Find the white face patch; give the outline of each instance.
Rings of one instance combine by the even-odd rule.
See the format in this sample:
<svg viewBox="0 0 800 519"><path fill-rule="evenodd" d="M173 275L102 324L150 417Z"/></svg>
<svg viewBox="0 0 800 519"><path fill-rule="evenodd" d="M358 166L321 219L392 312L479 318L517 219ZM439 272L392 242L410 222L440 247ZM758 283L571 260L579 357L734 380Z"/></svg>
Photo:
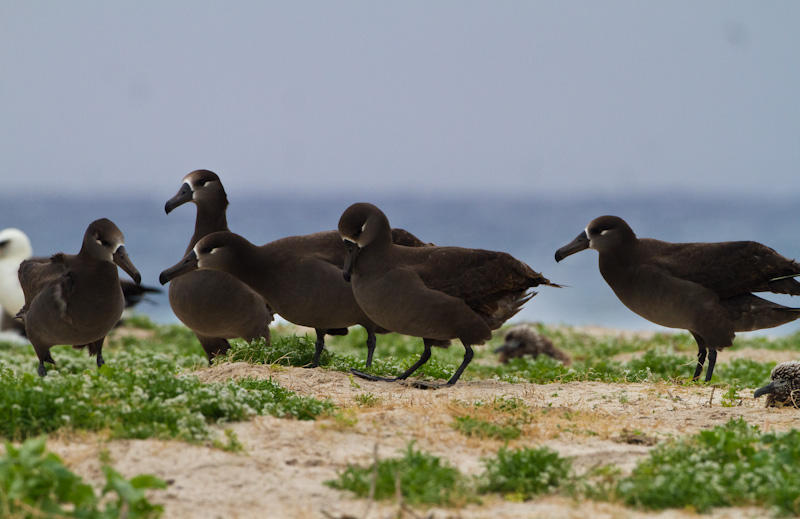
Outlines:
<svg viewBox="0 0 800 519"><path fill-rule="evenodd" d="M206 256L214 254L221 248L219 247L214 247L210 249L212 250L202 254ZM198 243L193 250L195 254L195 256L199 259L201 254L201 250L199 249L199 245Z"/></svg>
<svg viewBox="0 0 800 519"><path fill-rule="evenodd" d="M592 245L592 239L589 232L589 228L588 226L584 229L584 233L587 238L589 242L589 248L593 248Z"/></svg>

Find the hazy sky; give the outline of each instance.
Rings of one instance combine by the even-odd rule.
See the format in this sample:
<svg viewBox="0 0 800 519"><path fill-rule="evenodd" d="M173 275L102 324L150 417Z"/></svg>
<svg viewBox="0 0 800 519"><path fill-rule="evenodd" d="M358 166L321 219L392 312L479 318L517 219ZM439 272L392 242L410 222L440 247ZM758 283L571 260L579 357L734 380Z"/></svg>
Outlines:
<svg viewBox="0 0 800 519"><path fill-rule="evenodd" d="M3 0L0 4L0 170L6 194L56 189L151 193L162 199L188 171L204 167L222 174L228 192L299 191L342 193L380 189L432 193L495 192L524 194L613 193L618 190L784 194L800 193L800 1L747 2L383 1L80 1Z"/></svg>

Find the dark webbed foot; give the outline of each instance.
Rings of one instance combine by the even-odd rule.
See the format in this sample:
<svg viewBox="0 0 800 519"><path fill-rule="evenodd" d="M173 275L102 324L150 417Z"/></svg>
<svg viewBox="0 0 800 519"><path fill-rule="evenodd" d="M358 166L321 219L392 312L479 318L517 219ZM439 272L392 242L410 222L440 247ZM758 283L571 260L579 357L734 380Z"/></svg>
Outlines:
<svg viewBox="0 0 800 519"><path fill-rule="evenodd" d="M47 375L47 371L44 365L44 361L40 361L38 369L38 374L40 377L44 377Z"/></svg>
<svg viewBox="0 0 800 519"><path fill-rule="evenodd" d="M96 360L98 368L106 364L101 353L99 353L97 354L97 358Z"/></svg>
<svg viewBox="0 0 800 519"><path fill-rule="evenodd" d="M399 380L398 378L388 378L382 377L375 375L369 374L355 369L351 369L350 372L354 375L366 380L375 381L391 382L395 382Z"/></svg>

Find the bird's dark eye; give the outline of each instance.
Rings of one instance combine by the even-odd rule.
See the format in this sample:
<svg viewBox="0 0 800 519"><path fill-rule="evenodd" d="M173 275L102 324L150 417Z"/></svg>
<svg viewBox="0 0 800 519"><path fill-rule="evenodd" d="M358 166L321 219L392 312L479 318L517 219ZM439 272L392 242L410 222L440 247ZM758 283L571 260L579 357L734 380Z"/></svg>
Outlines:
<svg viewBox="0 0 800 519"><path fill-rule="evenodd" d="M100 241L101 245L105 247L109 247L111 244L108 240L102 239L98 240Z"/></svg>
<svg viewBox="0 0 800 519"><path fill-rule="evenodd" d="M197 181L197 186L199 187L203 187L208 181L209 180L201 179Z"/></svg>
<svg viewBox="0 0 800 519"><path fill-rule="evenodd" d="M213 250L215 248L208 246L207 247L203 247L201 250L201 253L206 254L210 254Z"/></svg>

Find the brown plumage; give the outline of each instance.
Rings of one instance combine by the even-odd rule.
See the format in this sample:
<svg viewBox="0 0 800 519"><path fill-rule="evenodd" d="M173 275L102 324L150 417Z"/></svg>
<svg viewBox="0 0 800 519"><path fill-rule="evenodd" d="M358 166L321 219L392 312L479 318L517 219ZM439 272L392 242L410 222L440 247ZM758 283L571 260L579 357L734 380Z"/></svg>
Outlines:
<svg viewBox="0 0 800 519"><path fill-rule="evenodd" d="M767 394L766 398L765 407L789 405L800 409L800 361L789 361L778 365L771 371L771 383L766 386L759 389L754 392L754 398Z"/></svg>
<svg viewBox="0 0 800 519"><path fill-rule="evenodd" d="M317 334L316 349L312 366L317 366L324 347L325 333L340 335L347 334L347 327L359 324L368 331L366 366L371 365L376 343L376 333L387 333L367 317L354 298L350 284L343 279L342 272L346 250L336 230L307 235L283 238L261 246L254 245L242 237L230 232L213 233L200 240L181 262L163 272L160 278L162 284L198 269L220 271L230 274L260 294L274 311L290 322L314 328ZM405 231L400 230L400 238L409 243L423 243Z"/></svg>
<svg viewBox="0 0 800 519"><path fill-rule="evenodd" d="M41 263L49 263L51 258L31 256L33 251L28 236L20 230L15 228L10 228L0 231L0 303L2 310L0 317L0 331L12 330L25 336L25 329L20 320L14 318L24 304L24 296L20 284L18 274L20 264L25 260ZM161 293L160 289L143 285L124 279L119 279L125 300L125 308L131 308L146 298L148 293Z"/></svg>
<svg viewBox="0 0 800 519"><path fill-rule="evenodd" d="M45 362L55 364L48 350L53 346L60 344L72 345L77 348L88 347L90 355L96 355L98 368L103 364L102 347L105 336L118 321L124 306L124 299L119 280L117 266L121 267L139 284L141 277L127 256L122 233L110 220L101 219L92 222L85 233L81 249L77 255L56 254L46 263L27 260L22 262L19 269L19 279L24 294L25 304L18 314L25 326L28 337L35 350L40 361L38 372L41 377L46 375Z"/></svg>
<svg viewBox="0 0 800 519"><path fill-rule="evenodd" d="M793 278L800 275L800 264L759 243L749 241L710 243L671 243L650 239L638 239L626 222L616 216L604 216L593 220L577 238L556 252L556 261L588 248L598 250L600 273L624 305L636 313L658 325L689 330L698 343L698 361L693 379L699 379L707 353L709 360L705 381L711 380L718 350L731 346L736 332L775 327L800 318L800 309L786 307L755 296L751 292L770 292L800 296L800 282Z"/></svg>
<svg viewBox="0 0 800 519"><path fill-rule="evenodd" d="M566 366L571 365L571 359L569 355L555 347L551 341L546 337L538 333L530 326L522 324L511 327L506 333L504 340L504 344L494 350L499 354L499 361L505 364L512 358L519 358L527 355L535 358L541 355L545 355L561 361Z"/></svg>
<svg viewBox="0 0 800 519"><path fill-rule="evenodd" d="M356 371L359 376L375 380L402 380L411 375L430 358L432 346L446 346L451 339L459 338L465 348L464 360L446 385L454 385L473 357L472 346L483 343L491 337L491 331L498 328L511 317L535 294L527 289L540 285L557 286L529 267L506 253L455 247L432 247L412 248L392 244L389 221L381 210L371 204L359 203L351 206L344 212L339 222L339 233L350 250L343 274L352 282L355 298L368 316L379 325L394 332L423 338L424 350L420 360L396 379L384 379ZM417 387L439 387L420 382Z"/></svg>
<svg viewBox="0 0 800 519"><path fill-rule="evenodd" d="M249 342L262 336L269 345L270 339L269 324L273 321L272 313L264 299L249 287L229 274L210 270L191 272L174 280L170 285L168 292L170 304L176 316L195 333L210 362L214 357L225 354L231 348L228 339L241 338ZM226 216L228 201L223 185L215 173L205 170L197 170L185 176L180 191L164 205L167 214L187 202L193 202L197 209L195 229L185 253L191 251L200 239L214 232L228 231Z"/></svg>

